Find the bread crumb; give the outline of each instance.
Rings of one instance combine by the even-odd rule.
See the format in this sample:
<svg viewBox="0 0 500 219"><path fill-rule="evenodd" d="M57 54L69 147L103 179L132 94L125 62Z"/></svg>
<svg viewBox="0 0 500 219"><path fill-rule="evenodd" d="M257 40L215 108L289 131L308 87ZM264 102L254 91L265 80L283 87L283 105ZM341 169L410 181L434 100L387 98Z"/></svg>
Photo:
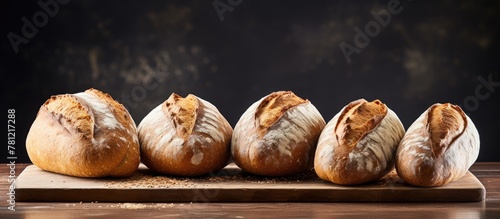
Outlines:
<svg viewBox="0 0 500 219"><path fill-rule="evenodd" d="M147 207L147 205L143 204L129 203L125 203L120 205L120 208L125 209L143 209Z"/></svg>
<svg viewBox="0 0 500 219"><path fill-rule="evenodd" d="M277 177L259 176L244 172L241 169L232 167L224 169L214 174L195 177L182 177L161 175L145 169L139 170L130 177L121 179L109 179L109 181L104 185L111 188L206 188L216 184L223 183L237 182L263 184L273 184L280 183L284 184L299 183L310 181L316 181L320 180L312 169L308 171L290 176L282 177Z"/></svg>
<svg viewBox="0 0 500 219"><path fill-rule="evenodd" d="M309 182L324 182L318 177L313 169L297 174L291 176L275 177L254 175L243 171L237 167L233 165L213 174L209 175L194 177L184 177L160 175L147 169L140 169L130 177L121 179L111 178L104 185L110 188L157 188L174 189L185 188L202 189L217 188L218 185L226 183L234 183L259 184L265 185L280 184L287 184L300 186ZM381 186L395 185L403 183L396 173L395 168L392 171L381 179L370 184ZM153 206L149 205L146 206L159 208L174 207L174 203L163 204ZM192 205L193 202L187 202L186 205ZM180 204L177 206L184 206L184 204Z"/></svg>

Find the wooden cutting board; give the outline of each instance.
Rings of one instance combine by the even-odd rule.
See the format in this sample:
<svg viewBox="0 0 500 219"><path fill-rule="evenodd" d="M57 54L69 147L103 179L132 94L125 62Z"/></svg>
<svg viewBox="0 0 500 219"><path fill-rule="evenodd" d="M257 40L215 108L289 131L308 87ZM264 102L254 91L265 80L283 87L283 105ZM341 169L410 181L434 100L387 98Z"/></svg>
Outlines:
<svg viewBox="0 0 500 219"><path fill-rule="evenodd" d="M423 188L415 187L405 184L398 178L396 173L392 172L379 181L369 184L354 186L342 186L321 180L315 175L313 171L290 177L259 177L242 172L235 164L230 164L220 172L208 176L192 178L163 176L155 174L142 165L134 175L128 178L120 179L107 178L103 179L91 178L79 178L52 173L44 171L33 165L27 167L18 177L16 183L16 201L27 201L104 202L404 202L475 202L484 200L486 191L483 185L473 174L469 172L459 180L441 187L431 188Z"/></svg>

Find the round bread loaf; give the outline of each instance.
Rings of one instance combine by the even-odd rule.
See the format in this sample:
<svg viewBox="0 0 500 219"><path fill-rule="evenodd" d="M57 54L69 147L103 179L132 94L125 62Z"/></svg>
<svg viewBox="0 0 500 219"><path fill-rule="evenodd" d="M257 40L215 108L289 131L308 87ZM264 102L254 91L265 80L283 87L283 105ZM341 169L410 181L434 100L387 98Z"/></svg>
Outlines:
<svg viewBox="0 0 500 219"><path fill-rule="evenodd" d="M282 176L289 175L305 171L311 169L313 165L314 152L318 138L325 124L325 122L317 109L307 100L302 99L289 91L279 91L268 95L251 105L241 117L237 123L233 134L231 151L234 162L245 171L253 174L271 176Z"/></svg>
<svg viewBox="0 0 500 219"><path fill-rule="evenodd" d="M345 185L360 184L378 180L389 172L394 168L396 149L404 134L404 128L401 122L395 113L379 100L368 102L362 98L351 103L346 106L330 120L322 132L319 140L315 155L315 163L314 168L318 176L323 179L338 184Z"/></svg>
<svg viewBox="0 0 500 219"><path fill-rule="evenodd" d="M140 161L139 148L136 125L125 107L114 100L107 94L95 89L89 89L84 92L73 94L66 94L53 96L42 105L29 131L26 141L26 148L30 159L35 165L44 170L79 177L121 177L128 176L137 170Z"/></svg>
<svg viewBox="0 0 500 219"><path fill-rule="evenodd" d="M230 145L232 132L232 128L225 118L221 114L215 106L204 100L191 94L184 98L174 93L169 98L150 112L140 123L138 127L142 161L148 168L163 174L185 176L194 176L206 174L220 170L227 165L230 155Z"/></svg>
<svg viewBox="0 0 500 219"><path fill-rule="evenodd" d="M428 108L409 128L398 148L396 159L396 170L401 179L410 184L423 187L440 186L459 179L465 175L470 167L476 160L478 156L480 146L479 133L471 120L462 110L459 106L453 105L448 103L442 104L437 103Z"/></svg>

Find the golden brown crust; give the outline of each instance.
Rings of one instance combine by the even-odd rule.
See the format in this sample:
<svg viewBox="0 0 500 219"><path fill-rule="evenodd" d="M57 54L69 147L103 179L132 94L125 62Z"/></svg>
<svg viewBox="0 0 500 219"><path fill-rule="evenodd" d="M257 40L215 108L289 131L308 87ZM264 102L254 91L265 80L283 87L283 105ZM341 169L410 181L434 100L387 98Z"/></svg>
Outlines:
<svg viewBox="0 0 500 219"><path fill-rule="evenodd" d="M65 126L66 129L71 130L76 129L75 131L82 133L85 137L90 138L94 135L94 120L93 115L89 113L89 109L84 105L79 102L77 98L71 95L67 94L65 95L53 96L45 102L42 106L48 112L54 115L54 116L61 117L60 120L61 124Z"/></svg>
<svg viewBox="0 0 500 219"><path fill-rule="evenodd" d="M42 105L31 127L26 140L26 147L30 158L33 163L42 169L49 171L73 176L86 177L99 177L108 176L121 177L130 175L137 169L139 162L139 148L135 124L124 107L112 99L109 95L95 89L90 89L82 93L58 95L52 97Z"/></svg>
<svg viewBox="0 0 500 219"><path fill-rule="evenodd" d="M279 92L274 92L264 98L259 105L255 113L255 117L259 124L261 130L264 132L276 122L280 118L285 114L287 110L298 105L308 102L297 96L291 91L277 91Z"/></svg>
<svg viewBox="0 0 500 219"><path fill-rule="evenodd" d="M462 134L465 129L467 122L465 115L461 109L456 106L446 103L447 104L434 105L429 109L428 118L429 129L431 141L431 148L434 156L438 157L442 156L451 144Z"/></svg>
<svg viewBox="0 0 500 219"><path fill-rule="evenodd" d="M141 154L142 162L149 168L157 172L170 175L193 176L201 175L220 170L226 165L229 159L229 152L232 129L228 122L212 104L191 94L184 98L174 93L163 103L154 109L143 119L139 125L139 139L141 143Z"/></svg>
<svg viewBox="0 0 500 219"><path fill-rule="evenodd" d="M311 169L313 165L314 156L317 140L321 131L326 124L318 110L308 101L296 96L291 92L282 92L272 93L262 98L250 106L241 117L235 127L232 140L231 151L234 162L245 171L251 173L259 175L276 176L282 176L294 174Z"/></svg>
<svg viewBox="0 0 500 219"><path fill-rule="evenodd" d="M197 117L199 105L198 100L195 96L190 94L185 98L184 98L177 94L173 93L165 102L165 106L173 121L178 134L183 136L184 139L192 133Z"/></svg>
<svg viewBox="0 0 500 219"><path fill-rule="evenodd" d="M470 119L458 106L447 103L443 104L438 103L433 105L420 115L409 128L398 148L396 159L396 167L398 175L406 182L412 185L426 187L437 186L441 186L459 179L466 174L468 170L478 157L480 144L479 134L473 123Z"/></svg>
<svg viewBox="0 0 500 219"><path fill-rule="evenodd" d="M337 184L348 185L365 183L379 179L392 170L394 166L396 149L404 134L404 128L401 122L395 113L379 100L368 102L362 98L347 105L329 121L323 130L319 139L315 155L315 170L319 177Z"/></svg>
<svg viewBox="0 0 500 219"><path fill-rule="evenodd" d="M357 143L379 124L384 117L387 113L387 107L380 100L376 100L371 102L361 99L362 100L355 101L349 104L343 112L341 113L339 121L336 126L335 133L337 138L344 147L351 148L357 145Z"/></svg>

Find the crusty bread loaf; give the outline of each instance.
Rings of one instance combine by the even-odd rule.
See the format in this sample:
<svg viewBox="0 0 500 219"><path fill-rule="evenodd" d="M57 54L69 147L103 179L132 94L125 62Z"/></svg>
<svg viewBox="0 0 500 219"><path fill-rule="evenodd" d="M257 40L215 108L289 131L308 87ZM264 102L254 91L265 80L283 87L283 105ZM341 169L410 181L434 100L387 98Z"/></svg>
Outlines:
<svg viewBox="0 0 500 219"><path fill-rule="evenodd" d="M232 128L225 118L221 114L215 106L204 100L191 94L184 98L174 93L169 98L150 112L139 124L139 137L142 162L149 168L163 174L185 176L194 176L206 174L220 170L227 165L230 154L230 144L232 132Z"/></svg>
<svg viewBox="0 0 500 219"><path fill-rule="evenodd" d="M404 134L404 128L401 122L395 113L379 100L368 102L363 99L359 99L350 103L331 119L323 130L319 139L315 155L314 169L319 177L325 180L344 185L360 184L380 179L394 168L395 156L396 149Z"/></svg>
<svg viewBox="0 0 500 219"><path fill-rule="evenodd" d="M130 175L137 170L140 160L139 145L135 123L126 109L109 95L95 89L89 89L84 92L73 94L66 94L53 96L42 105L29 131L26 141L26 148L31 161L37 166L44 170L79 177L122 177Z"/></svg>
<svg viewBox="0 0 500 219"><path fill-rule="evenodd" d="M268 95L251 105L241 117L237 123L233 134L231 151L234 162L245 171L258 175L277 176L282 176L289 175L305 171L312 168L314 153L319 135L326 123L317 109L307 100L302 99L289 91L279 91Z"/></svg>
<svg viewBox="0 0 500 219"><path fill-rule="evenodd" d="M459 106L453 105L448 103L442 104L432 104L409 128L398 148L396 160L396 167L398 175L406 182L413 185L426 187L437 186L441 186L461 178L465 175L470 167L478 157L480 144L479 136L478 132L470 118L465 114Z"/></svg>

